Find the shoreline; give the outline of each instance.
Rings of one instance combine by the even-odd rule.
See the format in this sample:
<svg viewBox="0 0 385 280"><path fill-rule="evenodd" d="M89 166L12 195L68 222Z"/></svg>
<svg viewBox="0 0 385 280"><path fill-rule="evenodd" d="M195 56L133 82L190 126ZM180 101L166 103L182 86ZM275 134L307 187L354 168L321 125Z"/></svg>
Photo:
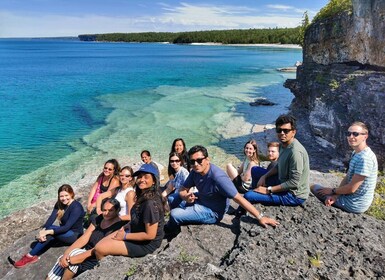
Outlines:
<svg viewBox="0 0 385 280"><path fill-rule="evenodd" d="M227 44L219 43L209 42L207 43L191 43L188 45L205 46L226 46L245 47L275 47L280 48L297 49L301 49L303 48L299 45L293 44Z"/></svg>

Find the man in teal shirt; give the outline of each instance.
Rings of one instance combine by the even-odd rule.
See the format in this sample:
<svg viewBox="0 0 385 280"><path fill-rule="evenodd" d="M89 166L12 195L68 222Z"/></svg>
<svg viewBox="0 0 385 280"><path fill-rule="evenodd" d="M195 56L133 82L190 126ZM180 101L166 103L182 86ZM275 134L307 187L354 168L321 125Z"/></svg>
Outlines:
<svg viewBox="0 0 385 280"><path fill-rule="evenodd" d="M243 197L252 203L260 203L264 205L276 205L297 206L303 204L308 197L309 193L309 158L306 150L299 141L295 138L296 132L296 122L295 118L289 115L280 115L276 121L276 130L277 136L280 142L280 155L278 159L278 164L272 169L260 178L255 189L247 192ZM280 184L272 186L266 186L266 178L278 173Z"/></svg>

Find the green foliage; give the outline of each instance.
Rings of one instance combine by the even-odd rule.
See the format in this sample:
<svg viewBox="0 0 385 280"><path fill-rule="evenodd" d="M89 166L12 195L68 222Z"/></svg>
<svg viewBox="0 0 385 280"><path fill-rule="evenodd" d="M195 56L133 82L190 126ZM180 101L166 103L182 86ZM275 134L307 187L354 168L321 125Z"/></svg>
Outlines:
<svg viewBox="0 0 385 280"><path fill-rule="evenodd" d="M260 44L264 43L269 44L301 44L299 35L300 27L295 28L280 28L258 29L217 30L188 32L179 32L175 33L169 32L155 32L133 33L122 33L96 34L78 35L79 39L85 41L100 41L123 42L162 42L177 43L181 44L186 43L206 43L210 42L214 43L231 44Z"/></svg>
<svg viewBox="0 0 385 280"><path fill-rule="evenodd" d="M198 259L196 258L198 257L193 256L189 254L183 249L182 249L179 254L179 255L178 259L182 262L184 263L193 262Z"/></svg>
<svg viewBox="0 0 385 280"><path fill-rule="evenodd" d="M293 259L288 259L288 263L291 265L295 265L295 260Z"/></svg>
<svg viewBox="0 0 385 280"><path fill-rule="evenodd" d="M137 269L136 265L132 265L134 266L131 266L126 274L127 278L128 277L132 276L136 273Z"/></svg>
<svg viewBox="0 0 385 280"><path fill-rule="evenodd" d="M366 215L367 214L374 217L378 219L385 220L385 178L382 178L378 180L376 188L376 192L372 203L370 208L366 211Z"/></svg>
<svg viewBox="0 0 385 280"><path fill-rule="evenodd" d="M347 11L348 12L352 12L353 7L352 4L352 0L330 0L328 4L318 12L316 16L313 18L313 22L332 16L339 13Z"/></svg>
<svg viewBox="0 0 385 280"><path fill-rule="evenodd" d="M302 23L299 29L299 41L301 46L304 46L304 36L306 31L310 24L309 17L308 18L308 13L306 10L304 14L303 13L303 18Z"/></svg>
<svg viewBox="0 0 385 280"><path fill-rule="evenodd" d="M317 252L316 255L312 256L309 257L309 261L312 266L319 267L323 264L323 261L321 259L320 253Z"/></svg>
<svg viewBox="0 0 385 280"><path fill-rule="evenodd" d="M330 87L333 91L339 88L340 86L339 82L337 80L333 79L332 79L329 84Z"/></svg>
<svg viewBox="0 0 385 280"><path fill-rule="evenodd" d="M324 73L318 73L315 79L317 83L322 84L326 84L326 77L322 74Z"/></svg>

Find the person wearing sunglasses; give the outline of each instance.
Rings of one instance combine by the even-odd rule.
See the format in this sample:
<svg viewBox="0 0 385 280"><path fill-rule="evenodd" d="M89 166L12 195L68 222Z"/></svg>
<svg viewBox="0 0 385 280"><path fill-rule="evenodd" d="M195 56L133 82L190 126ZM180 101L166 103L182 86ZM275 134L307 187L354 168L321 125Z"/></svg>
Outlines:
<svg viewBox="0 0 385 280"><path fill-rule="evenodd" d="M171 152L169 155L169 164L168 168L169 176L170 180L166 184L166 189L162 192L162 196L168 197L168 202L171 209L177 207L182 201L179 195L179 191L189 174L188 170L184 166L184 161L182 155L176 152Z"/></svg>
<svg viewBox="0 0 385 280"><path fill-rule="evenodd" d="M118 187L103 193L97 198L96 207L96 213L99 215L103 213L102 206L103 201L108 198L114 198L120 202L120 206L119 217L124 221L130 221L131 217L130 218L130 213L131 209L134 204L135 200L135 192L134 188L135 182L133 175L133 169L129 166L124 166L121 170L119 176L121 185Z"/></svg>
<svg viewBox="0 0 385 280"><path fill-rule="evenodd" d="M119 186L120 184L118 176L120 171L120 167L118 161L115 159L111 159L106 161L104 165L102 173L100 173L95 182L92 186L88 197L87 204L87 213L90 214L94 211L96 216L95 208L97 199L100 194L113 189Z"/></svg>
<svg viewBox="0 0 385 280"><path fill-rule="evenodd" d="M278 161L277 165L268 171L265 175L261 176L255 189L247 192L243 197L252 203L260 203L264 205L273 205L296 206L302 205L308 197L309 193L309 175L310 171L308 154L306 150L299 141L295 138L296 132L296 119L290 115L280 115L275 122L277 136L280 142L280 148ZM267 179L277 174L279 184L273 185L267 185ZM245 211L237 211L241 213Z"/></svg>
<svg viewBox="0 0 385 280"><path fill-rule="evenodd" d="M377 179L378 164L376 156L371 149L367 145L366 141L369 133L368 127L362 122L353 122L346 133L346 137L349 145L353 150L351 159L349 163L349 168L346 175L338 187L333 188L329 188L316 184L311 186L312 193L327 206L334 206L347 212L356 213L363 213L369 208L373 200Z"/></svg>
<svg viewBox="0 0 385 280"><path fill-rule="evenodd" d="M266 225L276 226L279 223L273 219L266 217L241 196L230 179L224 171L210 162L208 155L207 149L202 146L198 145L191 148L188 153L189 157L190 165L192 169L190 173L179 192L180 197L187 202L185 206L175 208L171 210L170 218L165 230L170 238L180 232L180 225L193 224L214 224L221 221L229 206L229 199L232 199L239 204L254 216L262 226L266 227ZM194 187L198 188L198 195L189 190Z"/></svg>
<svg viewBox="0 0 385 280"><path fill-rule="evenodd" d="M135 203L131 210L130 232L123 228L104 238L95 245L95 257L99 260L108 255L135 257L142 257L148 254L151 254L160 247L164 236L164 216L168 209L166 199L161 196L159 189L159 183L157 179L159 175L157 169L153 166L149 164L144 164L133 174L136 178L136 183L135 187L136 197Z"/></svg>

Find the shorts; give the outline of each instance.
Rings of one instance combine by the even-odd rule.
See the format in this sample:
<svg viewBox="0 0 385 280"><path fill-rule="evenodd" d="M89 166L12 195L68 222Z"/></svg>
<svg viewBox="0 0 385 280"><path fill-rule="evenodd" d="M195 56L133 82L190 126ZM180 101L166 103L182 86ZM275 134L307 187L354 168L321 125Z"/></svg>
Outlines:
<svg viewBox="0 0 385 280"><path fill-rule="evenodd" d="M68 266L68 269L76 275L89 269L92 269L100 263L97 260L93 258L89 258L82 263L80 264L72 265ZM64 274L65 268L62 268L59 264L59 262L62 257L62 255L61 255L47 276L47 279L54 280L60 280ZM88 251L84 249L75 249L70 252L69 257L73 256L78 255L86 251Z"/></svg>
<svg viewBox="0 0 385 280"><path fill-rule="evenodd" d="M250 186L251 185L244 182L243 182L239 174L237 177L233 179L233 183L237 189L239 193L243 194L247 192L249 190Z"/></svg>
<svg viewBox="0 0 385 280"><path fill-rule="evenodd" d="M131 257L142 257L148 254L149 254L153 253L156 249L160 247L161 243L157 242L155 243L160 243L158 247L154 242L150 242L146 243L135 241L131 241L125 240L124 242L126 247L128 251L128 256Z"/></svg>

